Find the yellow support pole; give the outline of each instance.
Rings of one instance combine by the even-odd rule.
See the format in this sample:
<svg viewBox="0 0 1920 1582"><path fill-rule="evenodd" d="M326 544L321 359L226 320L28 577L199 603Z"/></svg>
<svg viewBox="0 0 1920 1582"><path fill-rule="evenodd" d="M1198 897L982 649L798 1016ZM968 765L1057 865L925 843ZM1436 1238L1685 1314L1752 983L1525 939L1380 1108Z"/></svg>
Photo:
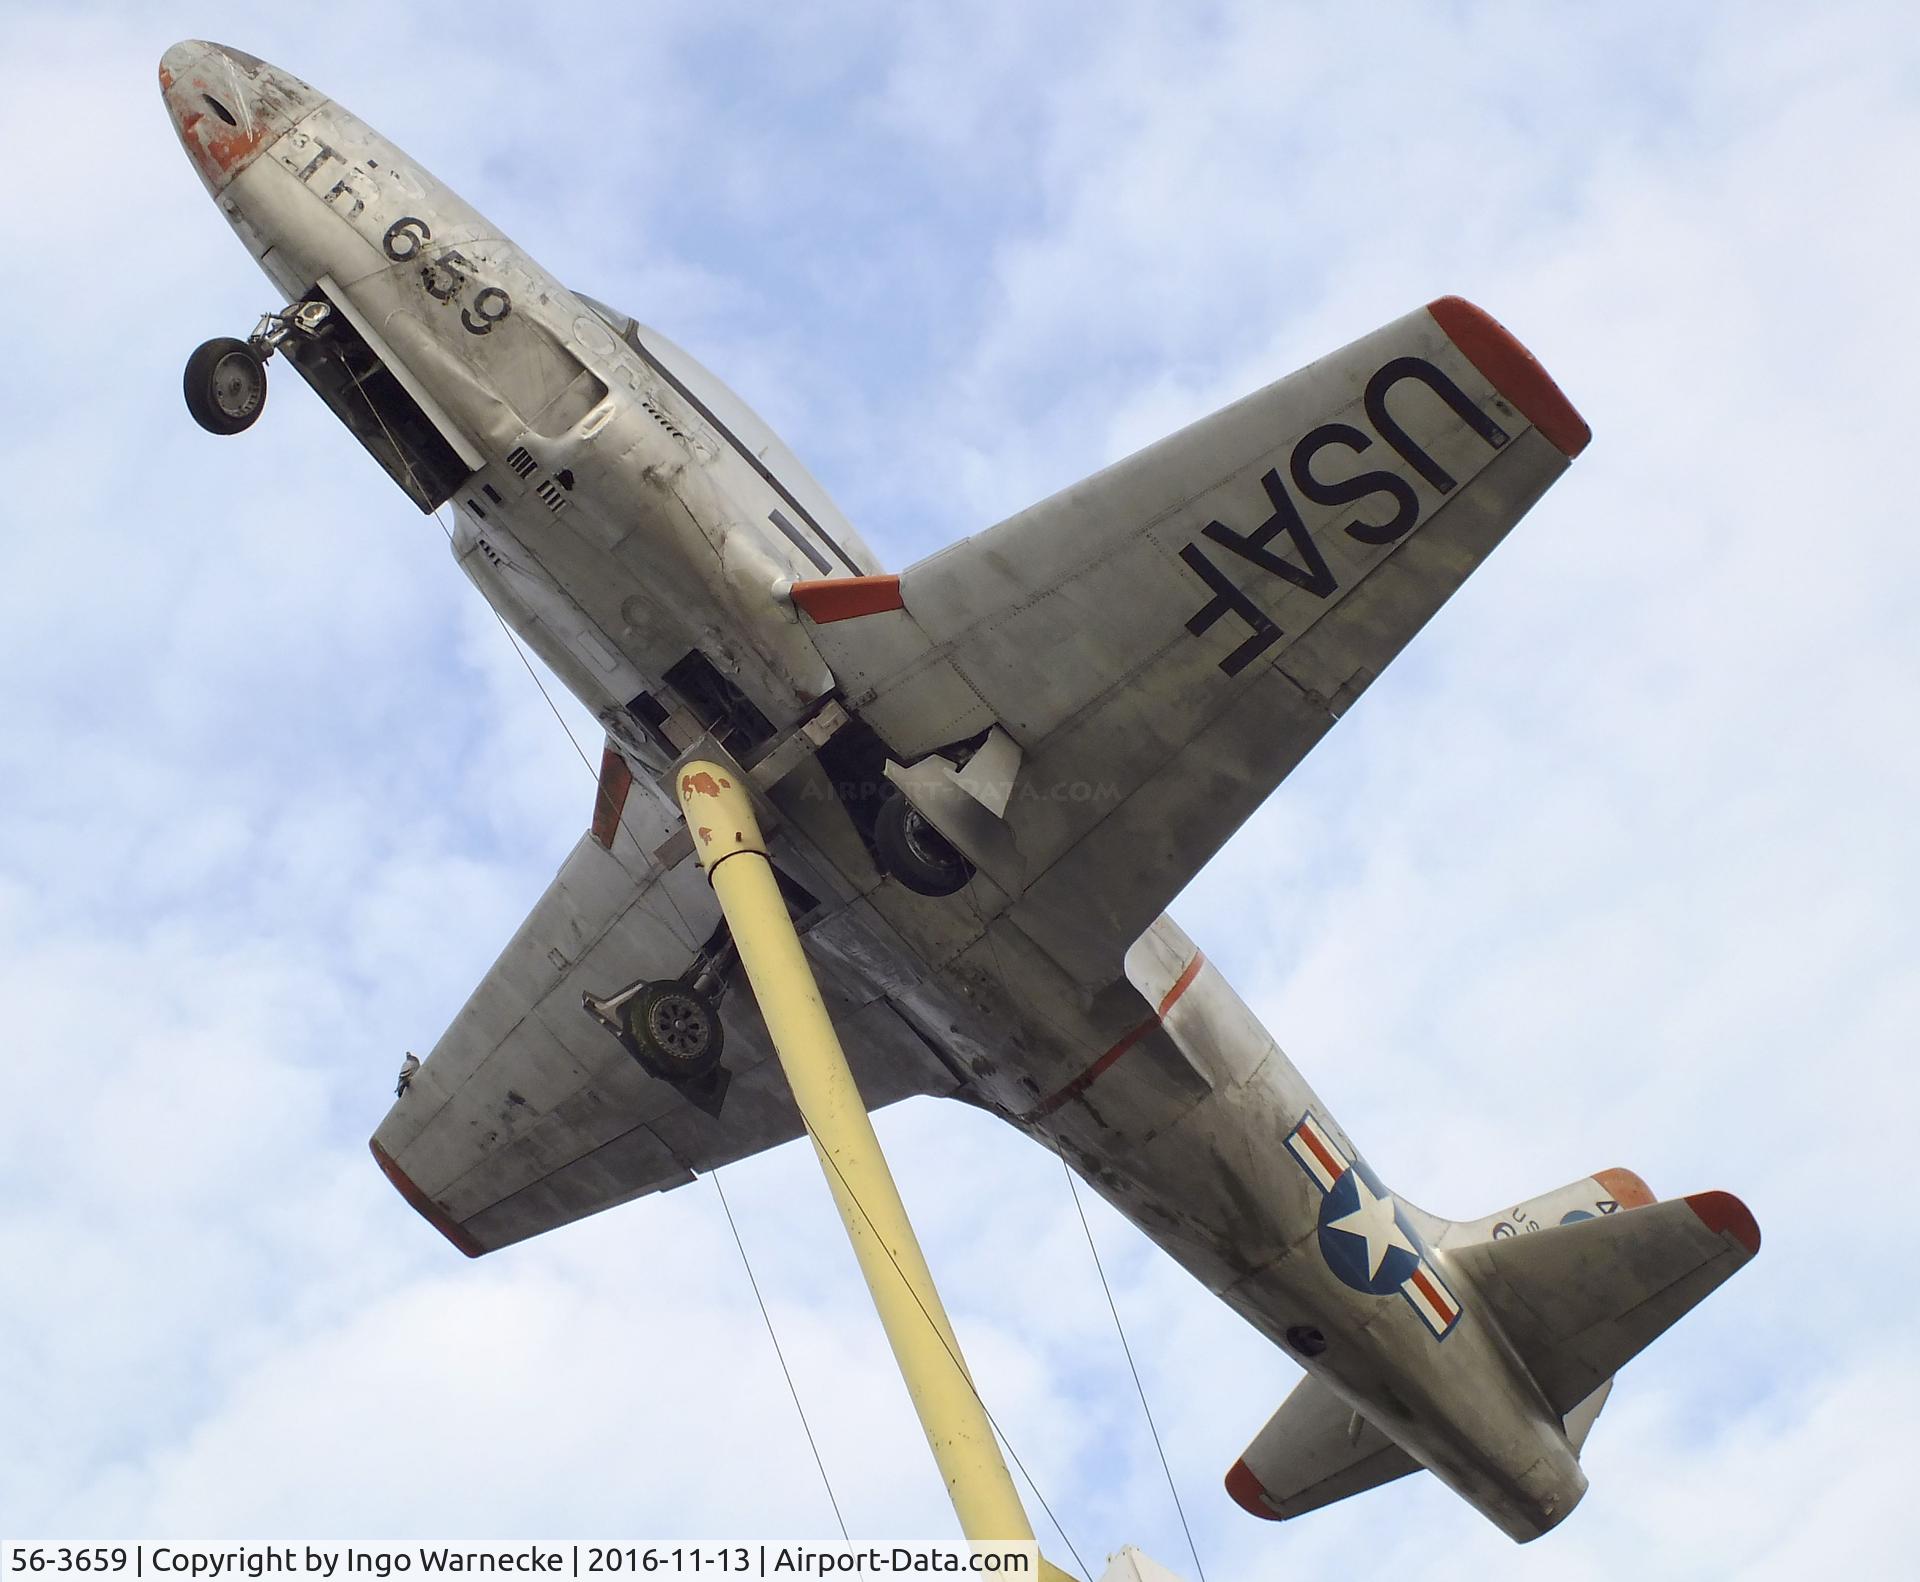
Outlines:
<svg viewBox="0 0 1920 1582"><path fill-rule="evenodd" d="M1034 1541L1035 1537L959 1347L772 871L752 803L733 771L698 760L682 766L678 793L699 860L710 878L784 1071L810 1131L821 1165L967 1540ZM1065 1576L1043 1560L1042 1576Z"/></svg>

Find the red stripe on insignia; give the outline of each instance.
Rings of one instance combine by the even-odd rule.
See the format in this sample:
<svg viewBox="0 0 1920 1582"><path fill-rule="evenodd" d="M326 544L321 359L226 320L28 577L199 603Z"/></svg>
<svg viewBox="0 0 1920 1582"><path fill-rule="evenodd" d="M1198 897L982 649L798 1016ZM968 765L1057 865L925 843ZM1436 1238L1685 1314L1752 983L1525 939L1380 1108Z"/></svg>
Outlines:
<svg viewBox="0 0 1920 1582"><path fill-rule="evenodd" d="M1476 305L1454 295L1428 303L1428 311L1464 357L1546 438L1570 459L1580 454L1591 440L1590 428L1533 355L1510 332Z"/></svg>
<svg viewBox="0 0 1920 1582"><path fill-rule="evenodd" d="M465 1256L475 1259L487 1250L470 1235L436 1202L424 1192L405 1174L377 1140L370 1140L370 1148L373 1156L383 1172L409 1204Z"/></svg>
<svg viewBox="0 0 1920 1582"><path fill-rule="evenodd" d="M1329 1174L1337 1178L1344 1173L1346 1166L1337 1159L1320 1139L1311 1125L1303 1122L1297 1133Z"/></svg>
<svg viewBox="0 0 1920 1582"><path fill-rule="evenodd" d="M1457 1310L1444 1296L1422 1268L1417 1267L1411 1277L1412 1281L1443 1319L1450 1322L1457 1314Z"/></svg>
<svg viewBox="0 0 1920 1582"><path fill-rule="evenodd" d="M1172 1006L1188 989L1204 963L1203 955L1198 951L1160 1003L1155 1015L1131 1030L1061 1089L1044 1100L1024 1116L1023 1120L1034 1121L1049 1115L1066 1103L1082 1094L1144 1036L1156 1029Z"/></svg>
<svg viewBox="0 0 1920 1582"><path fill-rule="evenodd" d="M818 625L904 608L899 576L883 575L836 579L801 581L791 585L789 595L794 605Z"/></svg>

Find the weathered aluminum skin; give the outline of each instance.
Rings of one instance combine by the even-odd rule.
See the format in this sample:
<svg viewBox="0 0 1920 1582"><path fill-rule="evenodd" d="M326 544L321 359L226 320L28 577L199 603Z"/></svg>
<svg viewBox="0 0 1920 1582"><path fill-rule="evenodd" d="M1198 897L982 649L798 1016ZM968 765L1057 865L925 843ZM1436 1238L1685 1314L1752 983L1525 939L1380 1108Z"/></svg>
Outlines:
<svg viewBox="0 0 1920 1582"><path fill-rule="evenodd" d="M1586 1488L1575 1451L1596 1407L1592 1371L1648 1337L1630 1330L1570 1363L1559 1331L1588 1312L1542 1315L1520 1340L1495 1315L1522 1279L1485 1254L1505 1217L1458 1227L1392 1198L1270 1035L1162 909L1563 470L1576 446L1521 410L1425 309L906 572L849 619L787 587L879 570L871 553L789 454L715 378L655 334L568 291L463 201L336 103L253 57L195 41L167 51L160 78L177 131L220 210L289 302L321 290L352 315L402 384L427 393L447 444L481 463L453 492L455 553L484 596L590 709L639 773L605 783L594 825L381 1125L374 1147L407 1198L469 1254L496 1249L797 1135L799 1123L746 994L729 994L723 1016L733 1084L717 1116L641 1070L581 1008L581 994L686 972L719 917L658 777L682 750L719 751L684 717L666 741L629 708L691 650L702 652L770 724L760 793L774 862L812 898L799 921L868 1101L942 1092L992 1110L1062 1155L1152 1238L1307 1368L1313 1393L1287 1406L1228 1481L1251 1510L1280 1516L1425 1465L1520 1540L1561 1521ZM965 798L983 872L957 897L929 900L882 876L819 756L794 735L832 694L882 740L943 829L940 787ZM1692 1301L1751 1253L1739 1225L1681 1245L1662 1219L1661 1254ZM998 727L993 755L1013 784L968 787L926 755ZM1336 1273L1336 1252L1364 1239L1363 1278ZM1418 1278L1376 1291L1369 1282L1411 1260ZM1363 1231L1329 1228L1336 1190Z"/></svg>
<svg viewBox="0 0 1920 1582"><path fill-rule="evenodd" d="M169 49L160 66L164 97L180 136L228 221L289 302L328 282L370 323L486 462L457 493L461 564L571 690L639 750L622 706L695 645L778 726L792 725L832 684L832 676L790 612L768 596L776 583L820 574L818 563L770 523L793 508L747 453L709 433L680 390L715 390L719 382L662 339L651 363L462 199L343 107L253 57L195 41ZM244 128L209 132L208 92L258 107ZM831 534L864 571L878 562L836 512Z"/></svg>

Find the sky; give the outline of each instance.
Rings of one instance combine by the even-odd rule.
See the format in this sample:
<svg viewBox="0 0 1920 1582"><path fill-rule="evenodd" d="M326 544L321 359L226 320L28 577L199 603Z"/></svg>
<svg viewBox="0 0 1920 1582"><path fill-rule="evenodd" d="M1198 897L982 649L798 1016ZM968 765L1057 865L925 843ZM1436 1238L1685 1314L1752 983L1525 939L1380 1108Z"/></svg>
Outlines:
<svg viewBox="0 0 1920 1582"><path fill-rule="evenodd" d="M429 1048L589 821L589 775L442 539L296 380L280 377L260 425L224 441L193 428L178 394L185 356L277 304L179 153L153 75L176 37L212 37L284 65L368 118L573 285L658 327L724 376L785 436L891 566L901 567L1444 292L1479 301L1535 350L1594 428L1592 448L1186 893L1174 914L1240 989L1396 1191L1463 1219L1614 1164L1664 1193L1735 1190L1764 1228L1760 1258L1625 1371L1585 1453L1592 1491L1561 1529L1521 1549L1426 1476L1277 1527L1234 1507L1219 1480L1299 1376L1285 1359L1089 1193L1088 1212L1207 1576L1660 1577L1905 1574L1916 1358L1912 1185L1920 662L1911 490L1920 38L1898 4L1021 4L740 6L61 5L12 0L0 314L0 536L0 1537L240 1539L832 1537L839 1534L710 1180L469 1264L405 1208L366 1155L402 1050ZM1196 1576L1058 1161L977 1112L927 1099L884 1112L879 1125L986 1398L1073 1547L1095 1570L1124 1541ZM954 1523L810 1154L791 1145L721 1174L848 1528L858 1538L954 1534ZM1048 1553L1073 1558L1030 1499Z"/></svg>

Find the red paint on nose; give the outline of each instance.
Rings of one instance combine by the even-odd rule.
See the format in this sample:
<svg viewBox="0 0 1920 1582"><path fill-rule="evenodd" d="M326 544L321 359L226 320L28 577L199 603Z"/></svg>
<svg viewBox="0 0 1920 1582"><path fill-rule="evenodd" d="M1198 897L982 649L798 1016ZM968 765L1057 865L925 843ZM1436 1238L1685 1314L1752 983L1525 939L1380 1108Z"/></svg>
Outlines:
<svg viewBox="0 0 1920 1582"><path fill-rule="evenodd" d="M210 192L218 192L268 146L322 101L322 97L299 79L245 53L201 40L186 40L165 52L157 70L161 90L179 139Z"/></svg>

